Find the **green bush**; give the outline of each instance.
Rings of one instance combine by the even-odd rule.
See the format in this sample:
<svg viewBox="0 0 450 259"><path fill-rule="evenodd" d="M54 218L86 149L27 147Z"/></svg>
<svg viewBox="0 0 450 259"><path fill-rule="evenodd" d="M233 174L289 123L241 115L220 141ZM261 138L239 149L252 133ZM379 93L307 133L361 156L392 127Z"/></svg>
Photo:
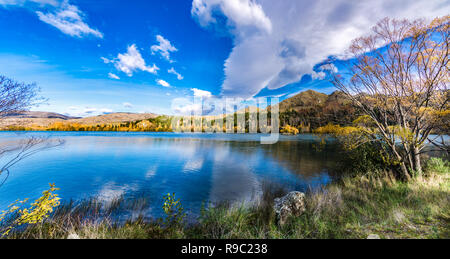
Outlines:
<svg viewBox="0 0 450 259"><path fill-rule="evenodd" d="M356 148L351 150L343 150L344 155L342 156L338 167L340 172L347 176L368 175L373 175L386 170L390 169L392 166L383 155L379 146L379 144L371 143L366 143Z"/></svg>
<svg viewBox="0 0 450 259"><path fill-rule="evenodd" d="M165 197L164 195L164 200L163 209L166 215L165 221L165 225L169 227L181 226L183 223L184 219L186 215L184 212L184 209L180 201L180 199L176 199L175 197L175 193L172 194L168 193Z"/></svg>
<svg viewBox="0 0 450 259"><path fill-rule="evenodd" d="M450 164L448 160L445 160L441 158L433 157L435 158L431 158L426 162L425 167L425 172L430 173L435 173L442 174L449 173L450 171Z"/></svg>

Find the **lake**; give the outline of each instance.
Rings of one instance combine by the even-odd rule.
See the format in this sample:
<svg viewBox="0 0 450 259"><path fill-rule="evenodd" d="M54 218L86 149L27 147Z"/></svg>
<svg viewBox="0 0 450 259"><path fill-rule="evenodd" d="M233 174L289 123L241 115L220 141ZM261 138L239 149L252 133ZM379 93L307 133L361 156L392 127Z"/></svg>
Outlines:
<svg viewBox="0 0 450 259"><path fill-rule="evenodd" d="M226 201L239 203L252 201L258 198L265 183L281 186L287 190L305 191L309 188L317 188L332 181L331 169L335 165L338 153L332 144L320 152L315 149L316 139L311 135L281 136L279 142L273 145L263 145L259 143L260 135L244 134L186 134L164 133L60 132L33 132L29 133L7 132L0 132L0 142L13 141L32 136L42 136L65 140L63 145L40 152L22 161L10 168L10 176L0 189L0 210L17 199L29 198L33 200L41 196L42 191L48 189L48 183L54 183L61 189L57 192L63 201L78 200L94 197L106 202L122 196L129 197L144 195L150 199L150 207L147 216L158 217L162 215L162 196L174 192L190 215L197 215L203 203L216 203ZM0 160L1 166L7 161L5 156ZM6 176L2 174L0 181Z"/></svg>

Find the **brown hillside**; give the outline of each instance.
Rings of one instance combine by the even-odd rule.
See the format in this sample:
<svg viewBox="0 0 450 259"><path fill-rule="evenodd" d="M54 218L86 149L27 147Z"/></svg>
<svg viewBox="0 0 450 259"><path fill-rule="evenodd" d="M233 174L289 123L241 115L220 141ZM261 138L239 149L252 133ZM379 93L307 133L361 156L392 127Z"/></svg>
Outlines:
<svg viewBox="0 0 450 259"><path fill-rule="evenodd" d="M288 111L289 110L293 110L298 111L310 108L316 108L316 107L324 105L328 98L327 94L320 93L313 90L307 90L309 91L302 92L295 96L285 100L280 103L280 112Z"/></svg>
<svg viewBox="0 0 450 259"><path fill-rule="evenodd" d="M300 126L305 127L309 130L331 123L342 125L347 125L351 124L353 120L357 118L357 112L343 92L336 91L329 95L317 92L312 90L308 90L288 99L285 100L280 103L280 118L282 126L287 125L298 127Z"/></svg>
<svg viewBox="0 0 450 259"><path fill-rule="evenodd" d="M138 114L134 113L114 113L90 117L82 118L75 118L55 113L37 112L33 112L34 115L28 116L21 114L13 115L0 119L0 129L12 126L28 127L35 126L47 127L52 124L56 122L71 123L76 123L88 125L99 124L120 123L127 122L136 121L153 118L157 118L157 114L147 113ZM50 114L51 117L47 116Z"/></svg>
<svg viewBox="0 0 450 259"><path fill-rule="evenodd" d="M108 114L96 116L77 119L71 120L69 122L84 124L88 125L97 124L119 123L143 120L152 118L156 118L157 116L156 114L148 113L144 113L140 114L136 113L110 113L112 114Z"/></svg>
<svg viewBox="0 0 450 259"><path fill-rule="evenodd" d="M64 115L57 113L52 112L32 111L22 111L24 112L19 112L7 114L6 117L9 118L32 118L51 119L59 119L66 120L73 119L77 119L80 117L73 117Z"/></svg>

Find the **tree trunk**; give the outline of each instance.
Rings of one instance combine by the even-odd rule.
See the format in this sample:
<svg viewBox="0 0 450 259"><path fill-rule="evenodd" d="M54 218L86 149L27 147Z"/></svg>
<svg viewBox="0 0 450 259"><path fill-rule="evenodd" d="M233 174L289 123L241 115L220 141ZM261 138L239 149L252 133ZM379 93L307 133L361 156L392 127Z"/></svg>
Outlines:
<svg viewBox="0 0 450 259"><path fill-rule="evenodd" d="M420 150L418 148L414 148L413 152L414 162L414 170L415 170L417 174L421 174L422 172L421 160L420 155Z"/></svg>
<svg viewBox="0 0 450 259"><path fill-rule="evenodd" d="M406 162L400 162L400 165L402 176L404 179L404 180L409 181L411 180L411 176L410 175L407 167L405 163Z"/></svg>

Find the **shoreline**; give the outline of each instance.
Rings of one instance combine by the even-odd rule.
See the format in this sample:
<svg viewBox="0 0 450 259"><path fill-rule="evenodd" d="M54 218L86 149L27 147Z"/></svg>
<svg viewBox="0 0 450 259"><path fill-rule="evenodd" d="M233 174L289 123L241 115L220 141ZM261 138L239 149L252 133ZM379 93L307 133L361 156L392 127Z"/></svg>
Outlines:
<svg viewBox="0 0 450 259"><path fill-rule="evenodd" d="M51 217L43 222L17 229L5 238L12 239L28 238L65 239L70 236L85 239L226 239L276 239L280 238L297 239L342 239L353 238L364 239L375 236L384 239L450 238L448 211L450 207L448 196L450 185L450 175L445 171L450 169L448 165L443 169L430 169L426 176L417 178L414 182L404 183L395 180L387 174L377 177L345 177L325 187L320 191L306 193L306 210L301 216L289 218L286 224L282 226L278 225L273 208L273 199L284 195L282 190L271 188L267 189L261 202L249 207L224 205L204 208L197 223L187 224L169 214L163 218L151 220L138 216L120 223L111 218L100 219L101 206L93 200L82 206L75 204L68 204L60 206ZM104 216L110 214L130 201L134 208L139 208L140 200L122 201L111 204L112 208L106 208Z"/></svg>

